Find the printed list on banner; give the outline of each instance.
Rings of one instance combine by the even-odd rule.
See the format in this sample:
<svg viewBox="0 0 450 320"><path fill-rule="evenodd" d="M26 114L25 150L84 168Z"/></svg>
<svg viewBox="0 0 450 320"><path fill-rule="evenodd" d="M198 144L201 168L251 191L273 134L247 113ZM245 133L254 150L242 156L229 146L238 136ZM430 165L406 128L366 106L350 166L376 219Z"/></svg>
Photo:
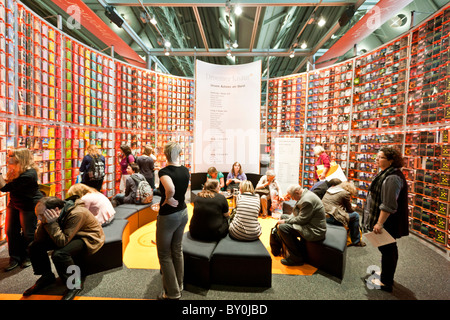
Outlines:
<svg viewBox="0 0 450 320"><path fill-rule="evenodd" d="M210 64L197 60L196 93L196 120L194 128L194 172L205 172L209 167L214 166L220 171L228 172L235 161L241 162L244 172L259 173L259 165L260 95L260 77L261 62L235 66L227 66Z"/></svg>

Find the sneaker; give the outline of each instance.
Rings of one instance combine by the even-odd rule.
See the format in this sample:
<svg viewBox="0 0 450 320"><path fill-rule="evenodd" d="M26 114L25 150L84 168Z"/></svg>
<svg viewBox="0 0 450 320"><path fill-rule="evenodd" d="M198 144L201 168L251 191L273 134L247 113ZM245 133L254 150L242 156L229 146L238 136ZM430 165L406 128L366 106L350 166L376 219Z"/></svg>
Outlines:
<svg viewBox="0 0 450 320"><path fill-rule="evenodd" d="M302 262L296 262L289 258L284 258L286 259L282 259L281 262L283 265L290 266L301 266L305 264Z"/></svg>
<svg viewBox="0 0 450 320"><path fill-rule="evenodd" d="M10 259L10 263L9 264L4 270L7 272L14 270L15 268L19 266L18 260L17 262L15 259Z"/></svg>
<svg viewBox="0 0 450 320"><path fill-rule="evenodd" d="M31 266L31 260L28 258L24 259L21 263L21 268L27 268Z"/></svg>

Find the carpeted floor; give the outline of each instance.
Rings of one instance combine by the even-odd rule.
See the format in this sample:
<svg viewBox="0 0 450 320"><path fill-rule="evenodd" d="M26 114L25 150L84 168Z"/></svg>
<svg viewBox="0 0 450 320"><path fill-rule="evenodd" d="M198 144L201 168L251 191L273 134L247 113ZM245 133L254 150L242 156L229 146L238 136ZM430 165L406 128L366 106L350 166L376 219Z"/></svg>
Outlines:
<svg viewBox="0 0 450 320"><path fill-rule="evenodd" d="M207 289L186 284L182 299L191 304L195 301L200 304L202 299L219 303L237 300L273 302L287 302L295 300L383 301L394 300L448 300L450 296L450 266L448 255L430 244L413 235L399 239L398 243L400 256L396 274L394 292L390 293L368 288L363 281L368 277L367 268L373 265L380 266L380 252L369 244L365 247L349 247L347 251L347 261L345 274L343 280L336 279L319 270L311 271L308 276L285 270L276 270L277 260L273 260L272 288L260 288L225 286L214 285ZM92 275L86 277L83 290L77 300L155 299L161 291L161 277L154 257L149 265L149 251L138 254L145 263L140 267L129 262L128 257L132 252L127 250L123 267ZM25 269L17 268L10 272L3 272L9 261L7 244L0 246L0 300L23 300L22 294L26 289L33 285L38 277L34 275L31 267ZM39 295L33 296L25 300L58 300L64 292L64 286L58 281L54 285L50 286ZM151 230L152 226L147 225L134 233L131 240L141 244L144 250L153 245L154 235ZM262 223L265 230L261 238L263 242L268 240L268 231L275 223L274 219L263 219ZM283 308L297 308L295 304L283 305ZM276 304L276 310L280 310ZM181 312L179 308L175 312Z"/></svg>
<svg viewBox="0 0 450 320"><path fill-rule="evenodd" d="M123 261L127 268L134 269L152 269L159 270L160 266L157 256L155 240L156 225L156 221L155 221L142 227L130 236L130 240L125 253ZM274 257L272 254L272 274L302 275L309 276L313 274L317 271L317 268L307 264L300 266L292 267L284 266L281 262L282 257ZM271 228L275 225L277 220L270 217L265 219L259 218L259 221L262 228L262 234L260 239L270 253L270 245L269 241ZM188 231L189 227L190 219L192 217L193 209L192 205L188 203L189 220L184 231Z"/></svg>

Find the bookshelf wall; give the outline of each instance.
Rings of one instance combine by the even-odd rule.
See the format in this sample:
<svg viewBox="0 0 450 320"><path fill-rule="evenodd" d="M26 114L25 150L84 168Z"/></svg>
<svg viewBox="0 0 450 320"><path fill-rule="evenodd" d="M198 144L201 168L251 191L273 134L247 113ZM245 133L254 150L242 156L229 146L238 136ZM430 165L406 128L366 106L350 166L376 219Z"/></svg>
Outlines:
<svg viewBox="0 0 450 320"><path fill-rule="evenodd" d="M447 6L407 33L364 55L325 68L268 80L268 87L263 128L269 154L273 157L273 144L276 137L300 137L303 151L299 168L300 184L309 188L314 182L314 156L312 150L315 145L321 144L333 160L339 163L345 172L358 188L358 194L354 201L359 212L363 209L368 187L376 171L374 157L382 145L394 145L405 154L406 164L404 170L410 189L409 199L411 231L443 248L449 248L450 181L448 138L450 127L450 105L449 48L450 10ZM52 184L55 195L63 197L66 191L76 180L79 166L89 144L97 144L107 161L104 192L110 198L118 191L117 151L122 143L128 144L138 156L144 144L156 147L159 165L163 166L162 148L167 141L176 140L183 146L184 165L191 167L194 117L194 80L163 74L129 65L86 46L68 36L32 12L17 0L0 0L0 158L5 164L7 148L23 146L32 149L40 169L40 182ZM4 218L8 195L0 194L0 240L4 239Z"/></svg>

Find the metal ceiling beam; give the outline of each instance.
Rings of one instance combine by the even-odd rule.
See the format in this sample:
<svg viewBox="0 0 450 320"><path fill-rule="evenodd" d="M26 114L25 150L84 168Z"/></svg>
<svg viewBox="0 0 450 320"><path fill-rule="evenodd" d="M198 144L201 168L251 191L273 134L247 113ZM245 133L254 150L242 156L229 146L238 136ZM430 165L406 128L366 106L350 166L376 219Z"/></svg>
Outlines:
<svg viewBox="0 0 450 320"><path fill-rule="evenodd" d="M206 51L209 51L209 49L203 26L197 7L193 7L193 10L197 23L202 39Z"/></svg>
<svg viewBox="0 0 450 320"><path fill-rule="evenodd" d="M146 6L160 6L183 7L190 7L194 6L203 7L212 7L225 6L225 0L206 0L201 2L197 1L187 0L179 1L181 0L167 0L163 2L158 2L151 0L140 0ZM316 6L318 1L308 0L262 0L258 1L246 0L239 0L238 4L243 7L252 6L252 7L257 6ZM348 0L344 1L328 0L323 0L320 6L346 6L353 5L359 0ZM138 6L141 4L136 2L136 0L108 0L108 5L119 6Z"/></svg>
<svg viewBox="0 0 450 320"><path fill-rule="evenodd" d="M193 56L216 57L221 57L227 55L228 50L224 49L210 49L207 51L204 49L172 49L169 56ZM289 57L290 51L283 49L272 49L254 50L250 52L244 49L243 50L237 49L233 49L231 52L232 55L238 57L257 57L264 56L285 57ZM165 55L164 49L151 49L151 55L157 56L161 56ZM311 54L311 50L304 49L296 51L296 56L307 56Z"/></svg>
<svg viewBox="0 0 450 320"><path fill-rule="evenodd" d="M253 48L255 41L258 28L260 16L261 11L261 7L259 5L256 9L255 17L253 27L250 44L249 47L249 51L253 51Z"/></svg>

